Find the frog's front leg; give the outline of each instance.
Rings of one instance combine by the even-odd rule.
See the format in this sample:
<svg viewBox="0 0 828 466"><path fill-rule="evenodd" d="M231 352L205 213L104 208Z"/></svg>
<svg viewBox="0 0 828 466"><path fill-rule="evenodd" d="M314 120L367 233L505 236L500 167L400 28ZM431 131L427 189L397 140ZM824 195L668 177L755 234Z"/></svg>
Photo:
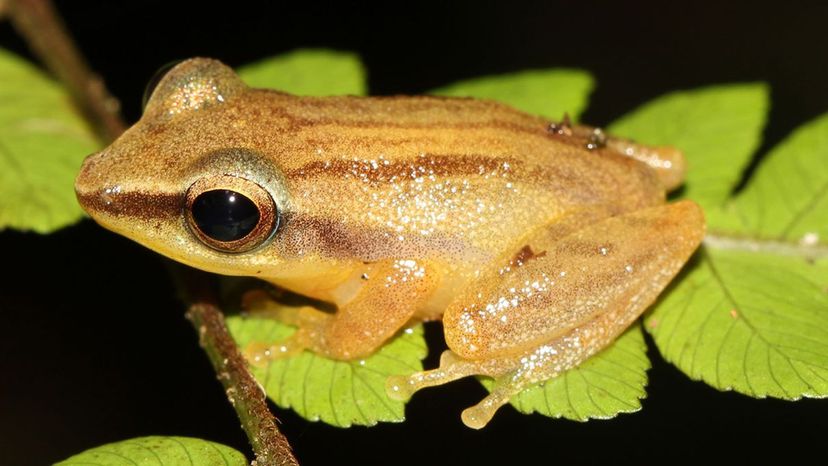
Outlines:
<svg viewBox="0 0 828 466"><path fill-rule="evenodd" d="M272 317L298 328L288 340L269 344L254 344L245 350L248 359L255 362L292 355L307 349L330 358L341 360L355 359L371 354L408 322L434 291L438 282L436 267L413 260L389 260L371 264L369 273L361 274L357 291L352 290L354 283L347 283L342 288L348 288L348 292L339 294L348 297L337 303L337 311L331 314L309 306L295 308L285 307L265 298L262 294L254 295L251 303L256 314Z"/></svg>
<svg viewBox="0 0 828 466"><path fill-rule="evenodd" d="M443 318L448 351L443 355L439 368L410 376L390 378L387 385L389 396L401 399L424 387L442 384L469 375L483 375L496 379L493 391L479 404L464 411L461 419L470 427L481 428L490 420L496 410L528 385L550 379L579 364L611 343L651 304L691 255L702 239L705 228L702 211L692 201L682 201L604 219L559 239L542 232L529 239L523 250L533 251L516 266L506 267L499 263L451 303Z"/></svg>

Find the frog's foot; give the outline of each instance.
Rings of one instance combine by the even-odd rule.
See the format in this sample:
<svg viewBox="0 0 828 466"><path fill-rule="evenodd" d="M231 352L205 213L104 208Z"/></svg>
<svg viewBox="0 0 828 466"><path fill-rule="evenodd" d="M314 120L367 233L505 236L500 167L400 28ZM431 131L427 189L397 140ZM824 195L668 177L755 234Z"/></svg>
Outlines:
<svg viewBox="0 0 828 466"><path fill-rule="evenodd" d="M549 380L576 366L605 346L612 337L605 334L600 337L595 337L609 322L618 318L617 314L610 313L594 320L526 353L481 360L466 359L449 350L442 353L439 368L415 373L408 376L391 376L386 383L386 392L390 399L404 400L420 389L444 384L470 375L490 377L495 380L489 394L475 405L464 410L461 415L462 422L470 428L479 429L485 427L500 407L509 402L511 398L533 384ZM573 347L582 347L585 351L578 353L571 353Z"/></svg>
<svg viewBox="0 0 828 466"><path fill-rule="evenodd" d="M312 345L310 340L302 331L298 331L286 339L273 343L254 342L250 343L244 348L242 352L247 361L257 367L262 367L271 361L295 356L307 349L312 349Z"/></svg>
<svg viewBox="0 0 828 466"><path fill-rule="evenodd" d="M652 303L697 247L704 235L704 223L701 211L692 201L682 201L607 218L561 238L542 232L531 238L506 269L493 268L446 308L443 319L446 342L452 353L446 353L437 369L418 373L406 378L392 378L387 385L389 397L403 398L424 387L438 385L469 375L489 376L496 380L491 393L477 405L464 411L461 419L469 427L480 428L488 422L496 410L529 385L549 380L578 365L610 344Z"/></svg>
<svg viewBox="0 0 828 466"><path fill-rule="evenodd" d="M386 383L386 391L389 398L397 400L405 400L411 397L415 392L427 387L441 385L470 375L483 375L495 377L495 385L491 393L476 405L462 411L461 418L464 424L471 428L479 429L485 426L491 419L499 408L508 402L511 397L522 390L525 385L520 377L515 378L510 374L501 374L502 370L498 370L502 365L503 361L478 361L466 360L447 350L441 355L440 366L436 369L418 372L407 376L390 376Z"/></svg>
<svg viewBox="0 0 828 466"><path fill-rule="evenodd" d="M257 366L265 365L268 361L295 356L305 350L309 350L322 353L322 333L325 326L331 318L329 314L310 306L290 306L277 302L265 290L253 290L244 294L242 298L242 308L251 316L276 320L280 322L298 328L291 336L284 340L276 342L254 342L249 344L244 348L243 353L249 362Z"/></svg>
<svg viewBox="0 0 828 466"><path fill-rule="evenodd" d="M386 389L388 397L397 400L407 400L417 391L424 388L444 384L479 372L478 365L460 358L448 349L442 353L439 368L420 372L405 376L390 376L386 382Z"/></svg>
<svg viewBox="0 0 828 466"><path fill-rule="evenodd" d="M259 293L248 294L245 298L246 307L252 314L270 317L297 327L296 333L287 341L261 349L253 357L270 358L293 354L301 349L307 349L331 359L342 360L352 360L369 356L397 333L400 329L414 318L416 310L422 306L438 286L439 278L437 271L432 271L429 263L410 260L389 260L373 263L370 272L364 276L356 276L355 282L347 282L347 298L336 304L336 312L328 313L311 306L291 307L274 301L265 294Z"/></svg>
<svg viewBox="0 0 828 466"><path fill-rule="evenodd" d="M461 416L462 422L467 426L474 429L480 429L486 426L500 407L509 402L510 398L520 392L523 388L523 384L508 383L508 378L504 379L496 379L494 390L477 404L462 411ZM501 382L507 379L506 383Z"/></svg>
<svg viewBox="0 0 828 466"><path fill-rule="evenodd" d="M309 306L296 307L280 306L261 312L256 312L256 315L269 317L291 326L297 327L296 331L286 339L275 342L254 342L249 344L244 348L243 353L249 362L260 367L270 361L295 356L306 350L324 354L322 332L326 323L330 318L327 314Z"/></svg>

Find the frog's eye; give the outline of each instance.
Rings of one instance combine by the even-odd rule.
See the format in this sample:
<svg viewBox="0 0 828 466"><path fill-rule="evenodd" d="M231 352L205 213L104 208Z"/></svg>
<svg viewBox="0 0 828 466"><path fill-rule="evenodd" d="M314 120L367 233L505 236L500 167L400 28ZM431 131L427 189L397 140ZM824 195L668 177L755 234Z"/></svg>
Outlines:
<svg viewBox="0 0 828 466"><path fill-rule="evenodd" d="M165 64L158 68L147 83L142 98L142 112L146 107L148 102L153 93L160 82L167 73L178 64L184 60L174 60Z"/></svg>
<svg viewBox="0 0 828 466"><path fill-rule="evenodd" d="M278 226L279 217L278 210L270 194L255 182L230 175L205 177L192 185L186 193L185 215L190 229L199 240L210 247L223 252L236 253L245 252L257 247L270 238Z"/></svg>

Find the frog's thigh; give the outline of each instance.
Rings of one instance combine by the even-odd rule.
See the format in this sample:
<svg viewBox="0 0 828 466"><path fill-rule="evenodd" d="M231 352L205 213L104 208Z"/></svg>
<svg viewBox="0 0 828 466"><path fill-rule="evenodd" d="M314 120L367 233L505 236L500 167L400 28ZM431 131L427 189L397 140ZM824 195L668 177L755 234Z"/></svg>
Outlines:
<svg viewBox="0 0 828 466"><path fill-rule="evenodd" d="M700 208L689 200L605 219L575 232L555 242L542 232L528 240L527 244L535 256L504 273L499 268L488 273L449 306L444 316L446 341L451 351L441 361L440 368L389 383L390 391L404 395L425 386L436 385L467 375L487 375L496 378L495 389L484 401L464 413L464 422L473 427L481 427L486 424L496 409L529 384L551 378L578 364L610 343L652 303L697 247L704 235L704 221Z"/></svg>
<svg viewBox="0 0 828 466"><path fill-rule="evenodd" d="M581 229L557 241L541 232L526 242L534 255L521 266L504 273L496 269L484 274L484 278L472 285L447 308L443 319L448 347L465 359L491 359L515 353L523 353L593 319L602 314L611 313L618 314L609 333L618 334L649 305L678 271L701 240L704 230L704 222L700 209L690 200L643 210L605 219Z"/></svg>
<svg viewBox="0 0 828 466"><path fill-rule="evenodd" d="M254 360L288 354L307 349L334 359L347 360L366 356L372 353L411 319L416 311L434 290L437 280L433 271L426 271L427 266L412 260L389 260L376 264L372 273L352 299L339 305L338 310L332 314L326 313L307 307L290 310L276 317L297 327L297 331L288 341L275 343L264 351L247 355Z"/></svg>

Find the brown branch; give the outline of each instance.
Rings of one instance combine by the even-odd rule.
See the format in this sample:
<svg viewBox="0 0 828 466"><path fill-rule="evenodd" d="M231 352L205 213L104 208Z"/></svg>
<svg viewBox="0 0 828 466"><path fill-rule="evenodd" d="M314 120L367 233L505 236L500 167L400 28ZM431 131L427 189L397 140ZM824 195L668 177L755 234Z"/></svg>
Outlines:
<svg viewBox="0 0 828 466"><path fill-rule="evenodd" d="M186 315L198 333L200 343L207 354L226 393L239 418L251 444L256 458L252 465L259 466L283 465L298 466L287 440L278 428L276 419L267 407L265 393L248 369L246 361L239 351L224 322L224 317L214 298L208 274L179 267L173 271L180 290L189 298L190 306ZM111 142L126 129L117 100L108 93L101 79L90 70L56 13L50 0L0 0L0 14L7 12L18 30L34 51L46 65L69 89L76 104L104 142Z"/></svg>
<svg viewBox="0 0 828 466"><path fill-rule="evenodd" d="M49 0L6 0L5 7L14 26L25 39L33 51L69 90L75 102L86 119L91 123L97 134L104 141L112 141L125 130L126 126L120 115L120 106L118 101L108 93L102 79L92 72L79 52Z"/></svg>
<svg viewBox="0 0 828 466"><path fill-rule="evenodd" d="M196 296L191 301L187 316L198 332L200 344L207 354L220 381L224 387L229 401L234 407L256 455L254 465L263 466L267 465L298 466L298 462L293 455L288 441L280 431L273 416L266 403L266 396L261 386L248 369L247 362L238 349L224 322L223 315L216 302L208 275L194 270L178 267L176 277L183 280L183 289Z"/></svg>

